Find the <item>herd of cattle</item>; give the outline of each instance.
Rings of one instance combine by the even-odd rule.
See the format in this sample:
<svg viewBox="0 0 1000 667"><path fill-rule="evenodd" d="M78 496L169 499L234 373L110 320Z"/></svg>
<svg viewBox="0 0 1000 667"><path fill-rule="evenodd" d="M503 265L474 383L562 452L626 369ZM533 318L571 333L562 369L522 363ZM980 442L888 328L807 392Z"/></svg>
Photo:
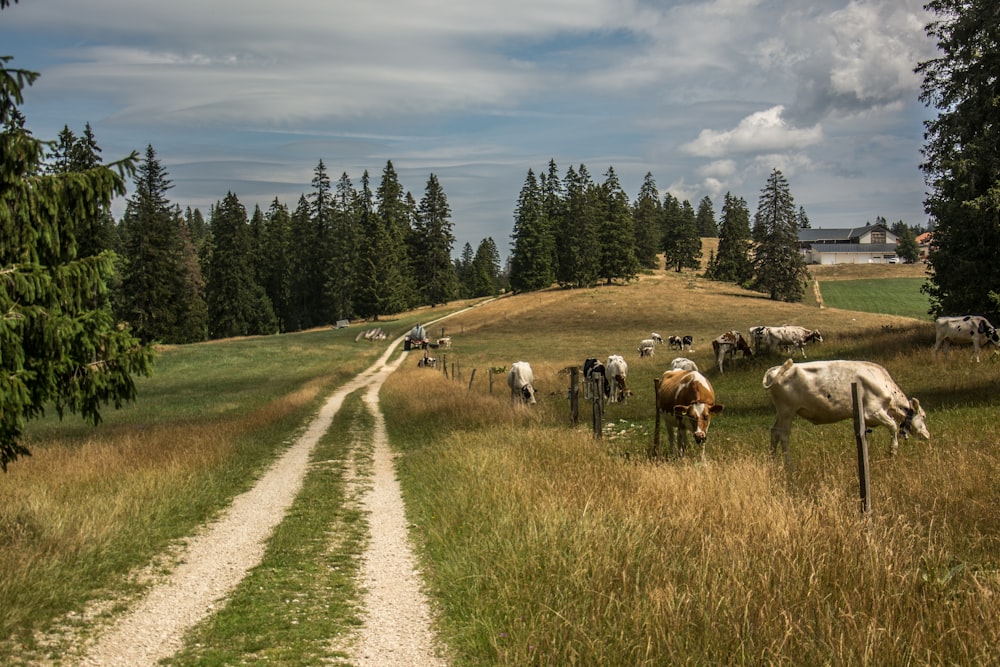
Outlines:
<svg viewBox="0 0 1000 667"><path fill-rule="evenodd" d="M925 412L916 398L906 397L885 368L872 362L842 360L795 362L790 357L783 364L767 369L761 384L769 393L777 413L771 432L771 456L776 456L779 443L788 462L791 425L796 415L816 424L827 424L853 418L852 383L859 386L860 405L866 424L886 426L891 438L890 454L896 454L899 435L929 439ZM670 369L654 380L657 407L652 456L659 456L661 414L665 414L671 456L676 448L681 457L685 454L687 432L701 447L704 460L707 434L712 417L722 412L724 406L717 402L712 384L691 359L676 356ZM797 350L805 360L805 345L812 342L821 343L823 339L819 331L797 326L754 326L749 331L749 340L738 330L726 331L711 341L716 366L722 375L725 361L740 353L745 356L774 351L794 355ZM1000 350L1000 333L985 317L977 316L939 317L935 323L934 355L943 350L946 357L951 344L972 344L972 358L979 362L981 349L990 345ZM610 355L605 363L595 358L586 359L583 368L584 378L602 377L604 395L610 401L624 401L632 393L627 387L628 364L621 355ZM533 373L529 362L519 361L511 365L508 378L512 402L536 403ZM641 341L638 348L640 358L654 355L655 347L664 343L663 336L653 332L650 337ZM693 336L668 336L669 347L676 350L692 349Z"/></svg>

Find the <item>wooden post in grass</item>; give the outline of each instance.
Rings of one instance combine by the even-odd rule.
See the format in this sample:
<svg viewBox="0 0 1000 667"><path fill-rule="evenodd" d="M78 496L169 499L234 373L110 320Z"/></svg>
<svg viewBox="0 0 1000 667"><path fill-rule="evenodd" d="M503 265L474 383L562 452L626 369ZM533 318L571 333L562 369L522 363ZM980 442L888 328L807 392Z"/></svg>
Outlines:
<svg viewBox="0 0 1000 667"><path fill-rule="evenodd" d="M469 386L468 384L468 389L471 390L476 373L477 369L473 368L470 377Z"/></svg>
<svg viewBox="0 0 1000 667"><path fill-rule="evenodd" d="M592 384L591 390L593 402L593 424L594 434L596 438L601 439L603 429L602 425L603 411L604 406L603 401L604 391L603 393L604 377L603 373L592 373L589 379Z"/></svg>
<svg viewBox="0 0 1000 667"><path fill-rule="evenodd" d="M570 419L571 423L574 427L578 425L579 409L580 379L580 370L577 366L570 369L570 386L569 390L570 410Z"/></svg>
<svg viewBox="0 0 1000 667"><path fill-rule="evenodd" d="M860 398L858 385L855 381L851 386L853 409L853 420L858 452L858 465L861 508L863 514L867 514L870 510L870 478L869 455L866 434L866 426Z"/></svg>
<svg viewBox="0 0 1000 667"><path fill-rule="evenodd" d="M493 369L490 369L488 373L489 377L489 391L490 395L493 395L494 373Z"/></svg>

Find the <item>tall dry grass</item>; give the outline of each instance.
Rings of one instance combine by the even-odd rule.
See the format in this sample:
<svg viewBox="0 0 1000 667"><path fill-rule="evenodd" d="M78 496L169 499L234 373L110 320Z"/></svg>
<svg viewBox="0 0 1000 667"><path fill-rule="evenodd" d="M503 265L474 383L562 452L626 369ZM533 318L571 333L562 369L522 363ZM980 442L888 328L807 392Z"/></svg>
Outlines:
<svg viewBox="0 0 1000 667"><path fill-rule="evenodd" d="M997 664L1000 635L1000 525L995 391L996 365L969 366L966 358L932 361L930 324L899 318L768 302L729 286L718 287L687 276L658 275L634 285L569 292L553 291L485 306L450 322L456 346L446 354L463 369L461 380L408 363L386 383L383 394L391 436L403 453L400 463L409 508L447 635L465 664L541 665L784 664ZM873 513L861 517L853 436L849 423L819 427L797 420L792 430L793 466L771 461L768 448L773 409L759 383L765 369L783 358L737 360L723 376L713 369L706 342L712 332L788 321L822 329L825 343L808 348L811 358L868 358L887 366L906 392L924 399L933 441L905 443L891 460L883 428L872 433ZM652 434L652 380L673 357L661 347L653 359L639 359L629 346L651 332L696 334L694 357L711 379L726 410L712 422L705 466L690 460L651 462L643 457ZM630 362L633 397L625 406L608 406L609 429L600 440L591 436L586 405L577 428L569 427L564 366L621 351ZM541 401L533 409L512 405L500 375L491 396L480 374L469 388L470 371L526 358L535 368Z"/></svg>

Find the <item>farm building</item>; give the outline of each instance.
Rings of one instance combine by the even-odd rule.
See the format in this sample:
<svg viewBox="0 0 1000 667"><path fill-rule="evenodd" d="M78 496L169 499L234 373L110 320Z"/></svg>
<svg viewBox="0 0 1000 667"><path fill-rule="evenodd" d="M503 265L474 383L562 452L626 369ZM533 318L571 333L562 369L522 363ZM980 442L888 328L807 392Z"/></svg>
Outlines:
<svg viewBox="0 0 1000 667"><path fill-rule="evenodd" d="M897 259L896 250L897 238L894 233L881 224L869 225L862 227L833 229L813 228L800 229L798 233L800 249L808 264L881 263L896 263Z"/></svg>

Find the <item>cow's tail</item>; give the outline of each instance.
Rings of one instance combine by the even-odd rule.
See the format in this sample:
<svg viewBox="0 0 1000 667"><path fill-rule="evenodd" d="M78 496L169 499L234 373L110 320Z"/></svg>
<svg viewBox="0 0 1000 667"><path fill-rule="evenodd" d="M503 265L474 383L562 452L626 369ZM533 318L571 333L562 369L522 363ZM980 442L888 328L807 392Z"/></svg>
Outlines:
<svg viewBox="0 0 1000 667"><path fill-rule="evenodd" d="M794 365L793 359L789 358L780 366L773 367L765 373L762 384L765 389L770 389L776 381L787 373Z"/></svg>

